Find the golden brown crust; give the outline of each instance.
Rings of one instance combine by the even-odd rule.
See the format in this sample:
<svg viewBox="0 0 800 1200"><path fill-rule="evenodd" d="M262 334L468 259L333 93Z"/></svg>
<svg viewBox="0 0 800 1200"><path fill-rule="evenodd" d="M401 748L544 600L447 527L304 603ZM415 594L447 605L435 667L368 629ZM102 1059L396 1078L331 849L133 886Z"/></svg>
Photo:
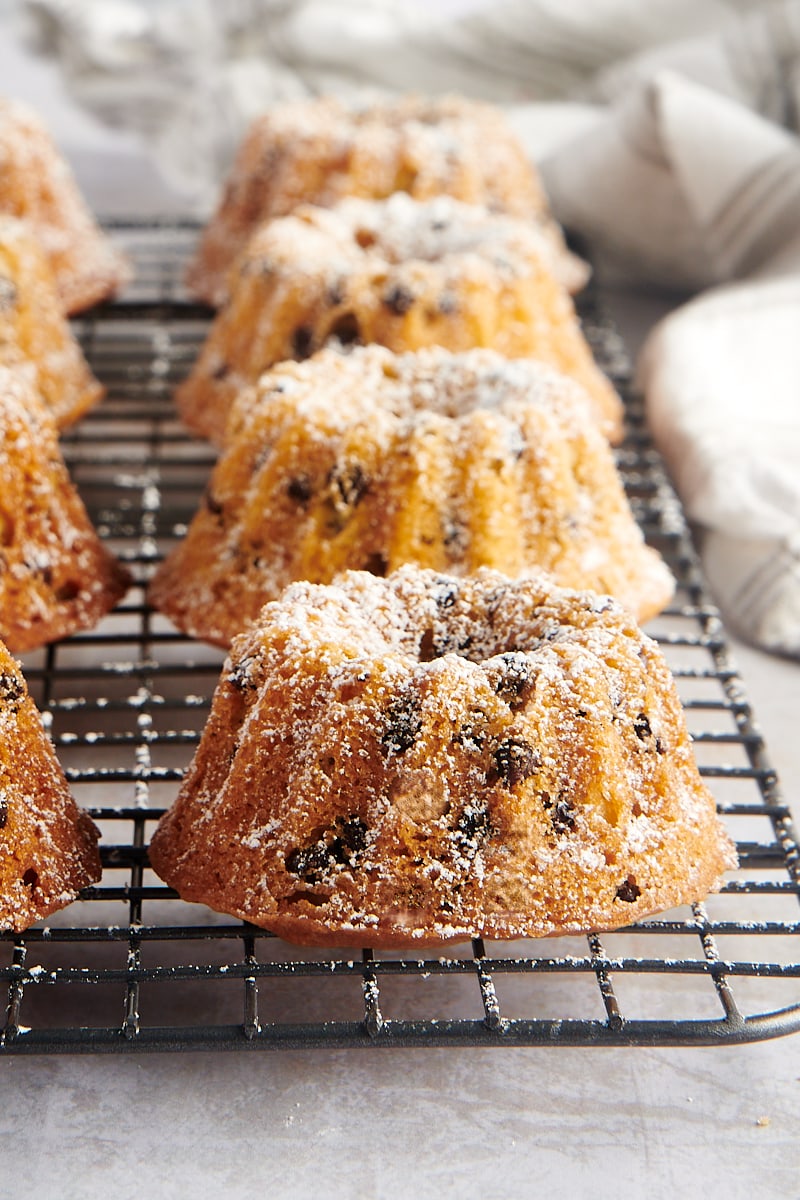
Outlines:
<svg viewBox="0 0 800 1200"><path fill-rule="evenodd" d="M543 578L512 582L489 570L461 580L407 566L385 580L360 572L347 573L330 586L297 583L265 608L256 627L236 640L222 674L206 730L176 803L159 825L149 849L154 869L184 896L308 944L388 946L486 937L509 938L617 928L657 911L701 899L737 861L695 764L674 684L660 651L613 601L588 593L561 591Z"/></svg>
<svg viewBox="0 0 800 1200"><path fill-rule="evenodd" d="M550 572L559 584L611 592L644 622L666 605L675 585L656 551L646 547L629 508L608 444L592 422L586 395L572 382L534 360L506 360L494 352L476 350L455 356L439 347L400 356L373 345L344 355L328 349L302 364L285 362L263 377L257 389L243 394L232 418L227 445L186 538L160 567L150 587L150 601L192 635L225 644L293 579L328 583L339 570L355 568L386 574L407 561L461 575L487 565L514 577L533 567Z"/></svg>
<svg viewBox="0 0 800 1200"><path fill-rule="evenodd" d="M20 671L18 665L0 643L0 928L20 931L72 901L81 889L100 879L101 869L97 845L99 833L87 815L77 808Z"/></svg>
<svg viewBox="0 0 800 1200"><path fill-rule="evenodd" d="M17 653L92 626L122 598L130 583L128 572L104 548L92 526L60 456L55 426L25 371L0 367L0 608L0 637Z"/></svg>
<svg viewBox="0 0 800 1200"><path fill-rule="evenodd" d="M260 228L231 273L231 300L218 316L190 376L177 391L176 402L188 426L219 443L223 440L228 413L237 393L277 361L306 357L329 341L377 343L399 352L438 344L454 351L487 346L509 357L537 357L579 381L590 395L599 422L610 440L621 440L623 411L619 396L593 359L568 293L554 278L542 253L542 235L531 224L443 197L421 202L400 193L385 201L346 200L331 210L309 207Z"/></svg>
<svg viewBox="0 0 800 1200"><path fill-rule="evenodd" d="M70 314L81 311L112 295L126 283L130 276L130 267L127 261L102 232L89 211L67 163L59 153L37 116L26 107L16 102L0 98L0 213L26 219L50 261L63 311Z"/></svg>
<svg viewBox="0 0 800 1200"><path fill-rule="evenodd" d="M218 307L228 296L226 274L258 226L267 220L287 215L302 203L330 207L348 195L380 200L400 191L422 201L445 195L538 223L548 243L550 261L560 280L570 291L579 291L588 277L587 265L566 249L560 228L551 217L540 181L500 109L451 95L433 99L410 95L364 107L353 107L331 97L281 104L254 121L239 150L217 210L206 229L186 280L192 292Z"/></svg>
<svg viewBox="0 0 800 1200"><path fill-rule="evenodd" d="M73 423L103 397L104 389L92 373L63 313L50 266L26 223L0 215L0 365L26 364L41 396L60 430Z"/></svg>

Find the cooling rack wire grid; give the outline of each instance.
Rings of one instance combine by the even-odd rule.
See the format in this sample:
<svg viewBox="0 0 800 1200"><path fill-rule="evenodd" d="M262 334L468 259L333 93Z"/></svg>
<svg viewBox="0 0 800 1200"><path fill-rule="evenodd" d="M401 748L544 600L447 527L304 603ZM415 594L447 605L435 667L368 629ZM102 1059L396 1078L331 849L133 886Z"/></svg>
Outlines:
<svg viewBox="0 0 800 1200"><path fill-rule="evenodd" d="M800 852L788 812L729 652L724 629L706 590L681 508L646 432L624 348L591 294L581 302L584 325L597 357L627 400L628 435L617 457L630 499L649 542L661 551L679 582L675 602L651 626L676 676L700 767L738 844L740 864L717 896L612 934L504 943L480 941L436 951L339 953L290 947L261 930L180 901L148 868L147 840L160 813L170 804L202 730L223 653L177 634L167 620L147 609L142 588L159 558L181 536L197 505L213 461L210 448L187 434L175 415L170 395L193 361L208 324L209 312L188 300L180 280L197 232L189 223L118 224L111 232L136 259L137 279L120 300L87 314L75 325L93 368L108 388L108 398L63 439L65 458L97 528L134 573L138 585L96 629L25 657L23 665L76 797L102 828L103 879L75 904L23 935L1 935L0 968L9 996L0 1054L342 1046L678 1045L744 1042L800 1030Z"/></svg>

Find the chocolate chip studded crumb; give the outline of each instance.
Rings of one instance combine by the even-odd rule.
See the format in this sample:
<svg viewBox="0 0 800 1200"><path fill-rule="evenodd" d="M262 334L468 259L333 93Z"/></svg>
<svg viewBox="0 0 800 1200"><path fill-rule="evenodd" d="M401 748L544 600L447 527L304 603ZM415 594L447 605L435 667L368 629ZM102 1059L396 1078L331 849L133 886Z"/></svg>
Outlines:
<svg viewBox="0 0 800 1200"><path fill-rule="evenodd" d="M295 329L292 338L292 348L294 356L301 360L308 358L312 351L313 339L313 330L307 326L301 326Z"/></svg>
<svg viewBox="0 0 800 1200"><path fill-rule="evenodd" d="M393 700L386 711L386 722L381 739L381 745L385 751L396 754L403 754L414 745L421 728L421 718L419 714L417 697L406 694Z"/></svg>
<svg viewBox="0 0 800 1200"><path fill-rule="evenodd" d="M489 719L485 712L476 710L468 721L464 722L453 737L455 743L462 746L468 751L477 752L482 749L486 741Z"/></svg>
<svg viewBox="0 0 800 1200"><path fill-rule="evenodd" d="M491 784L499 781L511 789L523 782L537 771L541 765L539 752L531 745L520 739L508 739L500 744L493 753L495 768L489 771L488 781Z"/></svg>
<svg viewBox="0 0 800 1200"><path fill-rule="evenodd" d="M513 708L521 699L530 687L532 682L532 671L527 657L524 653L517 651L511 651L498 656L501 665L501 671L494 683L495 692L503 700Z"/></svg>
<svg viewBox="0 0 800 1200"><path fill-rule="evenodd" d="M385 556L379 553L372 553L366 560L363 565L363 569L374 575L381 577L385 577L388 572L389 563Z"/></svg>
<svg viewBox="0 0 800 1200"><path fill-rule="evenodd" d="M337 507L355 508L369 487L370 480L359 463L344 461L334 465L328 479Z"/></svg>
<svg viewBox="0 0 800 1200"><path fill-rule="evenodd" d="M549 792L544 791L542 795L542 802L544 807L549 813L554 830L558 835L572 830L575 826L574 808L569 798L561 795L554 802Z"/></svg>
<svg viewBox="0 0 800 1200"><path fill-rule="evenodd" d="M633 903L641 896L641 890L632 876L628 876L619 886L616 891L616 898L625 903Z"/></svg>
<svg viewBox="0 0 800 1200"><path fill-rule="evenodd" d="M329 330L329 337L337 339L342 346L349 346L361 340L361 328L357 315L352 312L347 312L338 317Z"/></svg>
<svg viewBox="0 0 800 1200"><path fill-rule="evenodd" d="M469 532L463 523L453 520L443 522L443 536L444 544L454 559L463 554L469 545Z"/></svg>
<svg viewBox="0 0 800 1200"><path fill-rule="evenodd" d="M22 681L16 676L8 672L1 672L0 677L0 705L4 706L13 712L18 710L24 697L25 691Z"/></svg>
<svg viewBox="0 0 800 1200"><path fill-rule="evenodd" d="M473 802L463 809L459 816L456 829L452 835L455 846L460 856L469 860L474 859L493 832L489 811L486 806Z"/></svg>
<svg viewBox="0 0 800 1200"><path fill-rule="evenodd" d="M320 882L321 878L339 868L355 868L367 842L367 826L357 814L352 814L337 818L332 827L324 832L316 841L307 847L294 849L285 858L286 871L302 878L308 883L313 884Z"/></svg>
<svg viewBox="0 0 800 1200"><path fill-rule="evenodd" d="M435 601L438 607L445 610L453 607L458 597L458 589L452 580L443 580L440 587L435 594Z"/></svg>
<svg viewBox="0 0 800 1200"><path fill-rule="evenodd" d="M311 478L305 474L292 478L289 482L286 489L288 497L299 504L306 505L311 499L313 492Z"/></svg>
<svg viewBox="0 0 800 1200"><path fill-rule="evenodd" d="M398 284L387 290L383 297L383 303L390 311L399 316L405 315L413 306L415 302L415 298L412 292L407 288Z"/></svg>
<svg viewBox="0 0 800 1200"><path fill-rule="evenodd" d="M634 719L633 725L634 731L640 740L645 740L652 735L652 730L646 714L642 712Z"/></svg>
<svg viewBox="0 0 800 1200"><path fill-rule="evenodd" d="M296 848L287 855L285 861L286 870L291 874L301 877L312 884L318 881L327 863L327 856L324 843L317 843L312 846L302 849Z"/></svg>
<svg viewBox="0 0 800 1200"><path fill-rule="evenodd" d="M78 599L81 593L81 586L76 580L67 580L55 590L55 596L57 601L61 603L70 603Z"/></svg>
<svg viewBox="0 0 800 1200"><path fill-rule="evenodd" d="M258 672L259 660L255 655L249 655L234 664L227 677L229 683L238 690L243 691L253 690L258 687L260 680Z"/></svg>
<svg viewBox="0 0 800 1200"><path fill-rule="evenodd" d="M429 662L440 656L445 651L439 648L435 632L432 627L427 627L423 632L421 636L417 653L417 657L420 662Z"/></svg>
<svg viewBox="0 0 800 1200"><path fill-rule="evenodd" d="M335 827L337 834L331 843L329 852L336 862L346 865L353 865L354 857L366 848L367 836L367 827L361 818L354 813L345 818L338 818Z"/></svg>

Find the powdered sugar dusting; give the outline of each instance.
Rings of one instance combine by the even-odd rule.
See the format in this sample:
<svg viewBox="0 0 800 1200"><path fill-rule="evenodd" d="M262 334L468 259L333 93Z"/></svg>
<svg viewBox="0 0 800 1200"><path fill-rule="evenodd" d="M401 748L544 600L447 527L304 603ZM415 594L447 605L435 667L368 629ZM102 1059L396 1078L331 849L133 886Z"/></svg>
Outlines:
<svg viewBox="0 0 800 1200"><path fill-rule="evenodd" d="M13 650L25 650L95 623L127 589L128 576L99 541L60 456L55 428L26 373L0 366L0 540L3 550L4 569L0 574L0 635Z"/></svg>
<svg viewBox="0 0 800 1200"><path fill-rule="evenodd" d="M241 147L222 196L217 214L210 223L189 274L189 285L204 298L220 305L226 297L225 274L259 223L291 212L303 201L328 208L348 195L377 199L403 192L423 201L443 194L540 223L549 244L551 257L568 286L580 287L585 282L586 270L566 251L560 231L549 215L542 187L525 153L499 109L452 96L431 100L410 96L368 106L350 107L333 97L277 106L255 121Z"/></svg>
<svg viewBox="0 0 800 1200"><path fill-rule="evenodd" d="M151 846L155 868L184 894L304 941L386 944L485 935L512 936L612 927L712 888L735 859L693 762L677 696L661 654L616 604L592 593L558 590L544 577L513 582L488 569L462 580L408 566L383 580L359 571L346 573L329 586L295 583L234 644L199 752L175 808L162 822ZM219 855L234 841L238 849L220 878Z"/></svg>
<svg viewBox="0 0 800 1200"><path fill-rule="evenodd" d="M608 446L592 422L582 388L533 360L508 360L493 351L476 350L455 356L437 347L401 355L373 346L354 348L349 355L325 350L304 363L283 363L240 396L229 423L228 446L212 475L207 496L187 535L155 575L150 598L185 630L224 644L293 578L328 583L338 569L363 567L382 575L409 561L465 575L483 564L519 576L535 566L548 571L562 584L612 592L644 620L657 611L673 592L671 576L655 552L646 547L631 513Z"/></svg>

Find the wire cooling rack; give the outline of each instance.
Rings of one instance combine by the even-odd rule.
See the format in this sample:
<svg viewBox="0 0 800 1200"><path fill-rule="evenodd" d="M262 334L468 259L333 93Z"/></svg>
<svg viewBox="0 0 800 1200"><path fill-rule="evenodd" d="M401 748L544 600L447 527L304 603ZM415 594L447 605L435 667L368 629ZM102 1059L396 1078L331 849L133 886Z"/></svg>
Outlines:
<svg viewBox="0 0 800 1200"><path fill-rule="evenodd" d="M749 1041L800 1030L800 853L790 819L728 650L722 624L706 590L680 507L646 434L623 346L589 296L581 313L595 352L627 400L629 433L617 457L631 501L649 541L663 553L678 581L676 601L652 626L676 677L700 765L739 847L740 865L717 896L612 934L504 943L474 942L433 952L340 954L291 947L263 931L183 902L148 870L147 842L158 816L171 803L204 723L223 655L183 636L144 603L143 584L191 518L213 462L209 447L189 436L174 416L170 393L187 371L208 325L208 312L187 301L180 278L197 231L189 225L119 226L114 232L135 258L138 276L121 301L89 313L77 327L91 364L108 388L108 399L64 440L72 474L101 533L138 580L120 608L93 631L25 657L24 669L76 796L102 828L103 880L43 927L0 937L0 973L10 992L0 1053L82 1052L344 1046L709 1044Z"/></svg>

